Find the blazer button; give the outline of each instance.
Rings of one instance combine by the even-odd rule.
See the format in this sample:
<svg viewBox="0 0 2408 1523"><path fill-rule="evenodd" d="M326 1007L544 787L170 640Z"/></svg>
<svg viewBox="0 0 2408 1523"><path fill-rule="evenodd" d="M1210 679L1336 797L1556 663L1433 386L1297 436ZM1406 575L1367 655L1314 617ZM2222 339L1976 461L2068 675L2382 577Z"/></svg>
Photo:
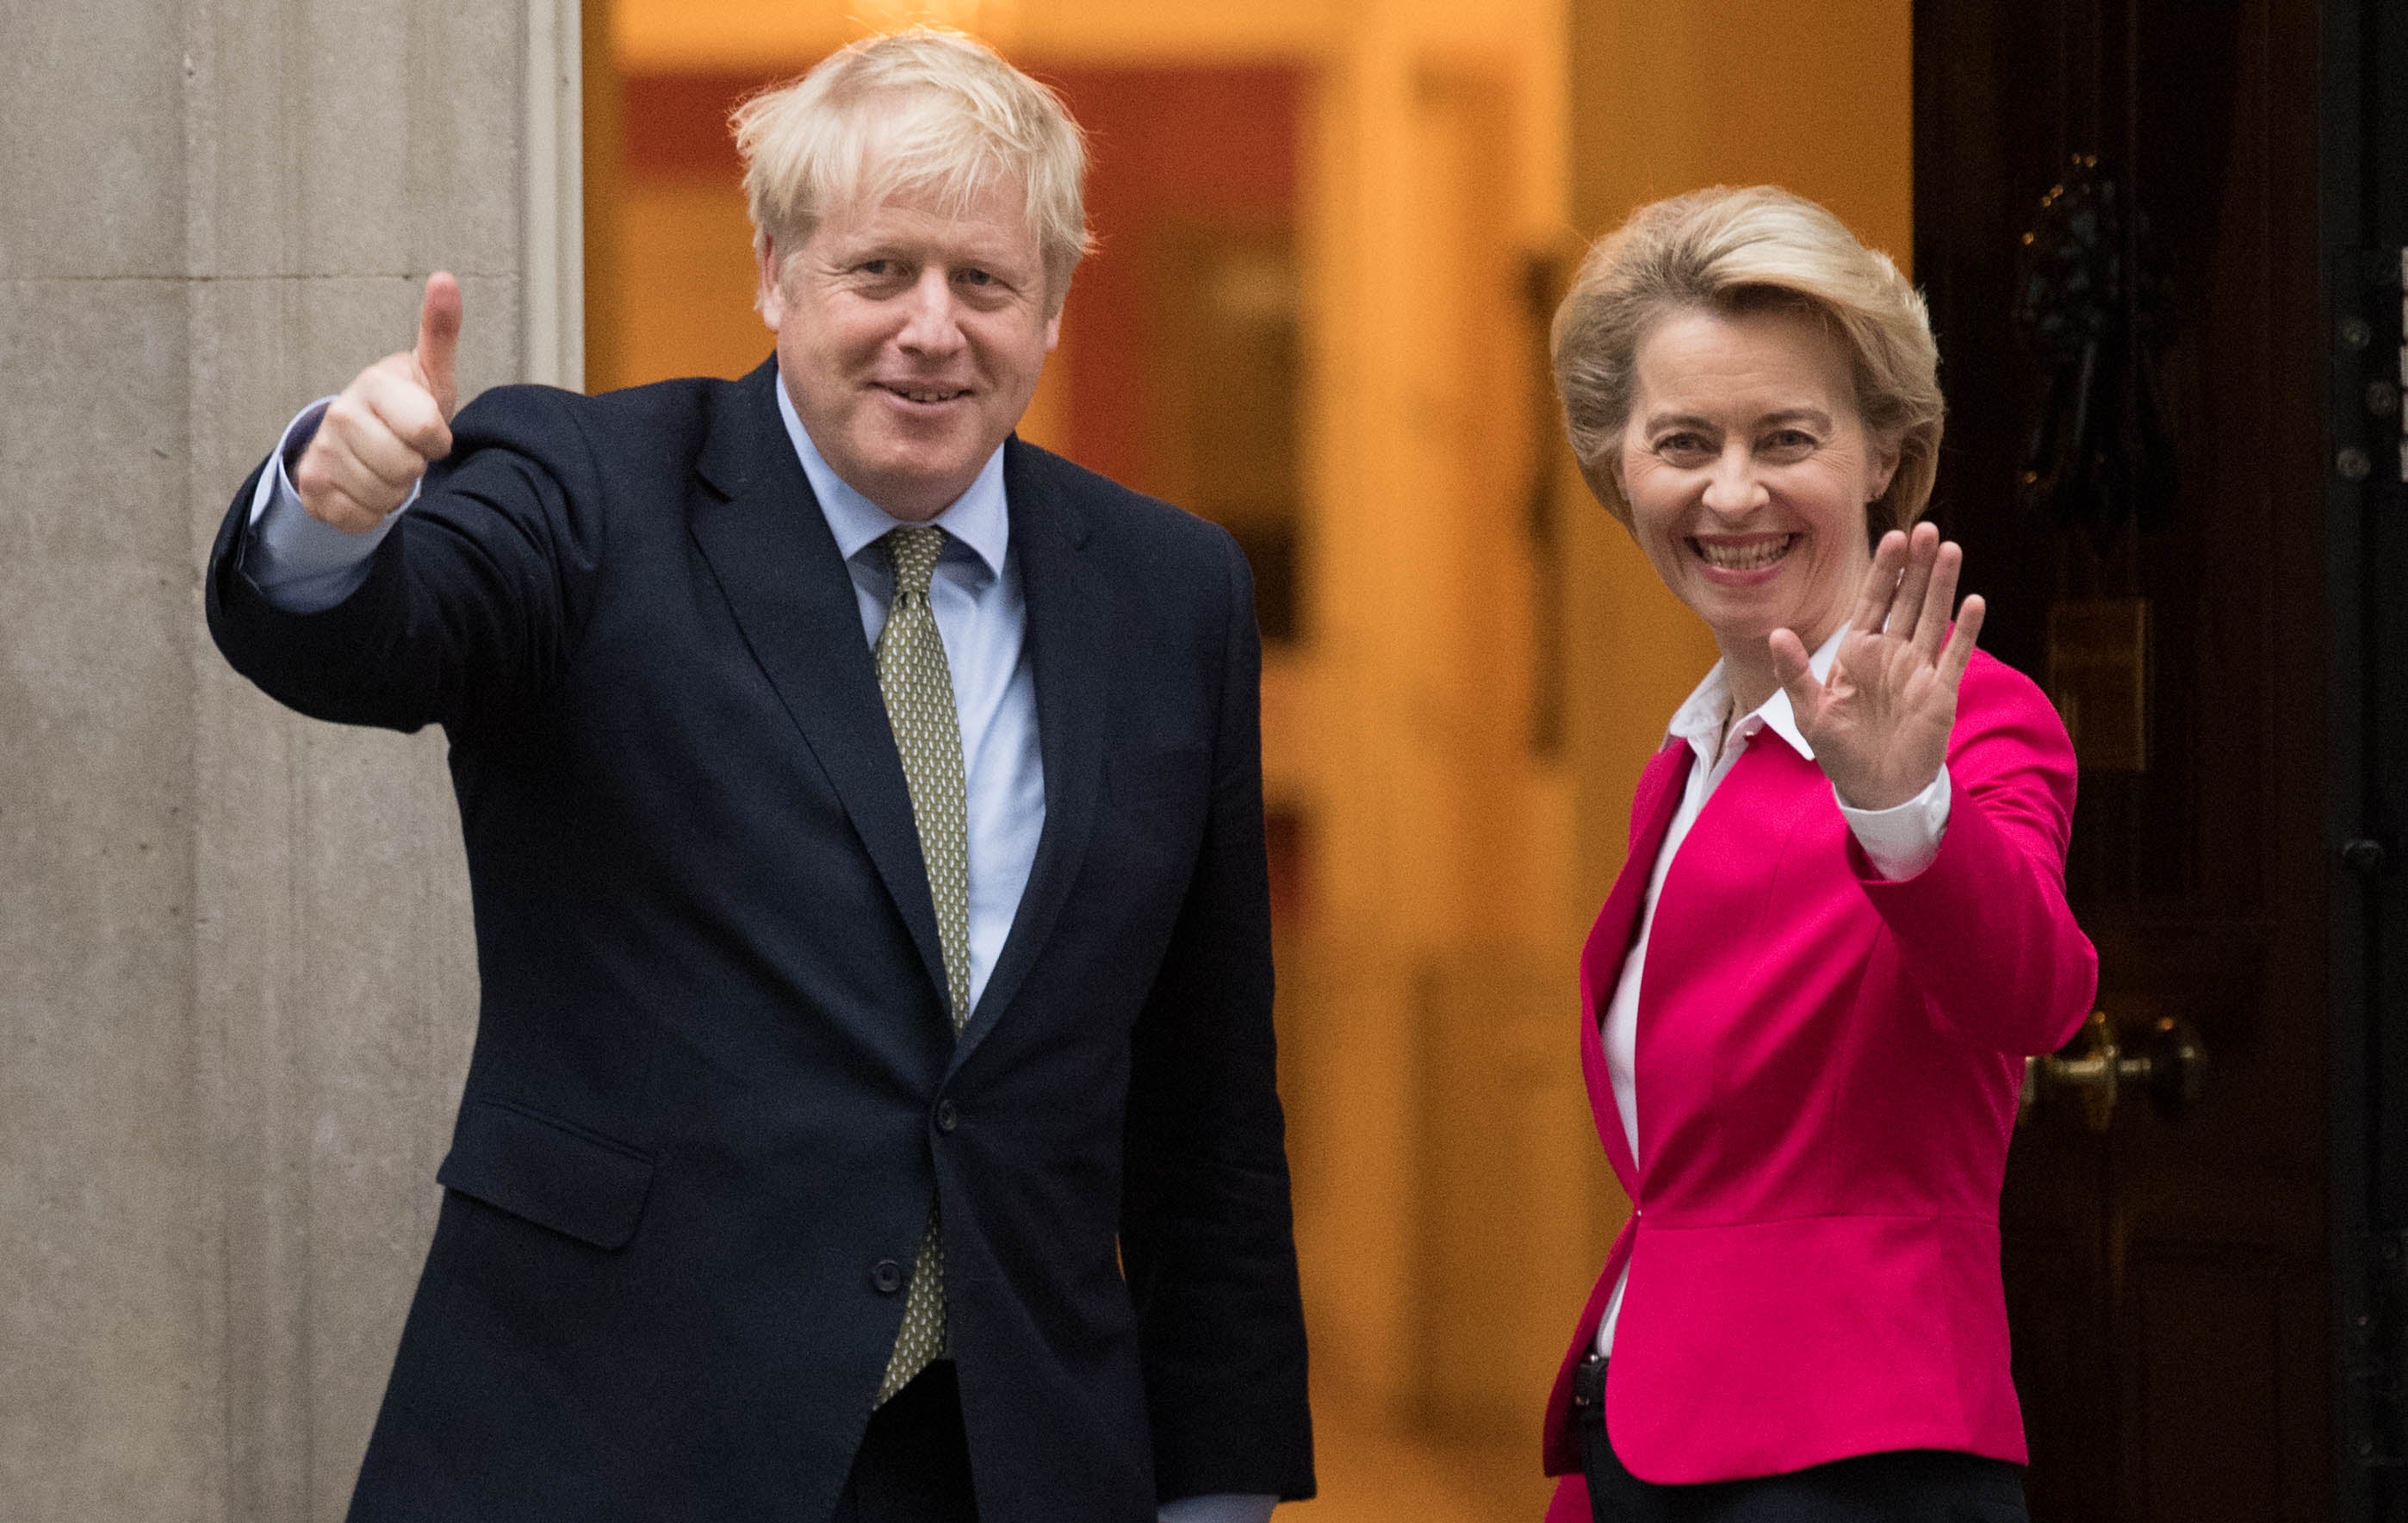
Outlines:
<svg viewBox="0 0 2408 1523"><path fill-rule="evenodd" d="M892 1259L881 1259L870 1270L870 1280L874 1288L881 1294L891 1295L901 1289L905 1282L905 1274L899 1263Z"/></svg>
<svg viewBox="0 0 2408 1523"><path fill-rule="evenodd" d="M955 1105L951 1099L939 1101L935 1113L935 1124L939 1131L950 1134L957 1128L959 1117Z"/></svg>

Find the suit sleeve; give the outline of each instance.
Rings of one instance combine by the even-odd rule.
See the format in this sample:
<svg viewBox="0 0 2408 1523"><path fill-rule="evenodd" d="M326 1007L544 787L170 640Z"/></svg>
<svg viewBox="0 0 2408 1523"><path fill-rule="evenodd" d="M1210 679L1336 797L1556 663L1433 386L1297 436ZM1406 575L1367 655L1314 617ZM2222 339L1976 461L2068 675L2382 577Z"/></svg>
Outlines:
<svg viewBox="0 0 2408 1523"><path fill-rule="evenodd" d="M337 603L310 612L278 608L246 569L257 532L250 519L259 471L237 493L212 552L205 594L210 632L233 666L279 700L313 717L411 731L432 722L453 726L496 723L539 700L566 657L599 554L599 477L565 395L530 386L488 392L454 419L454 453L429 469L417 501L374 550L364 581Z"/></svg>
<svg viewBox="0 0 2408 1523"><path fill-rule="evenodd" d="M1211 797L1197 861L1164 960L1134 1031L1125 1153L1122 1252L1138 1318L1158 1491L1165 1500L1215 1493L1254 1493L1298 1501L1313 1493L1305 1349L1272 1028L1272 978L1259 740L1259 653L1249 575L1234 543L1225 540L1229 600Z"/></svg>
<svg viewBox="0 0 2408 1523"><path fill-rule="evenodd" d="M2052 706L2028 679L1990 658L1979 655L1965 679L1947 764L1954 784L1950 816L1936 856L1921 873L1903 880L1884 880L1851 837L1848 853L1862 887L1889 928L1936 1024L1961 1042L2014 1054L2049 1053L2070 1040L2088 1013L2097 986L2097 954L2067 907L2063 870L2074 804L2076 766L2070 740Z"/></svg>

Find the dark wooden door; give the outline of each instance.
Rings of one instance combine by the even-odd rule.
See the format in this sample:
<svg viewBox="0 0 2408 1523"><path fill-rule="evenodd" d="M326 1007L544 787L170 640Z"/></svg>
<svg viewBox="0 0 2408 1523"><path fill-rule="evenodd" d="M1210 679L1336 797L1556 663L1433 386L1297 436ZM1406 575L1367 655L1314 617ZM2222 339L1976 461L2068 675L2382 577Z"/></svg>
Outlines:
<svg viewBox="0 0 2408 1523"><path fill-rule="evenodd" d="M2333 469L2326 481L2330 755L2327 812L2334 859L2330 946L2336 1368L2336 1516L2351 1523L2408 1520L2408 7L2394 0L2325 0L2324 12L2323 197L2328 447Z"/></svg>
<svg viewBox="0 0 2408 1523"><path fill-rule="evenodd" d="M2068 887L2102 956L2100 1004L2130 1053L2178 1021L2208 1057L2196 1099L2168 1104L2128 1084L2109 1117L2087 1115L2070 1091L2042 1097L2020 1129L2002 1208L2009 1301L2032 1458L2028 1492L2038 1523L2258 1523L2331 1516L2334 1498L2327 1060L2325 354L2319 313L2318 15L2301 0L1917 0L1914 10L1916 277L1930 297L1951 409L1936 516L1967 548L1967 584L1992 600L1985 644L2057 693L2085 760ZM2124 281L2106 302L2082 287L2086 268ZM2080 248L2085 198L2104 248Z"/></svg>

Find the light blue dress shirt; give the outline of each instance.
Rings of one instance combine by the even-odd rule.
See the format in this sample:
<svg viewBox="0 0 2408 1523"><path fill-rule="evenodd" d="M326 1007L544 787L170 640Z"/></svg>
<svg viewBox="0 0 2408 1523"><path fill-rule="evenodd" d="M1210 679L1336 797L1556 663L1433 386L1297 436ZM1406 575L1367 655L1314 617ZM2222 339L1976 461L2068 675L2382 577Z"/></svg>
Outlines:
<svg viewBox="0 0 2408 1523"><path fill-rule="evenodd" d="M1000 446L965 493L932 521L949 535L932 579L929 600L946 652L962 741L968 815L970 999L974 1010L1010 927L1032 868L1046 812L1033 677L1025 639L1026 605L1018 562L1011 555ZM776 388L779 410L853 580L866 637L873 647L884 624L892 596L892 572L880 539L901 524L840 479L819 453L781 384Z"/></svg>
<svg viewBox="0 0 2408 1523"><path fill-rule="evenodd" d="M1000 446L968 490L933 521L950 536L932 580L929 600L946 651L963 745L968 834L970 995L974 1010L1009 932L1032 869L1046 812L1023 581L1011 548ZM252 540L245 570L269 601L290 611L317 611L339 602L365 581L370 554L417 495L367 534L349 535L308 516L289 481L288 467L313 435L328 403L322 399L294 418L262 478L251 506ZM866 639L873 646L885 623L892 588L891 568L877 540L901 524L837 475L805 430L782 381L775 389L781 416L852 579ZM1267 1523L1277 1499L1268 1496L1228 1494L1184 1498L1162 1505L1161 1523Z"/></svg>

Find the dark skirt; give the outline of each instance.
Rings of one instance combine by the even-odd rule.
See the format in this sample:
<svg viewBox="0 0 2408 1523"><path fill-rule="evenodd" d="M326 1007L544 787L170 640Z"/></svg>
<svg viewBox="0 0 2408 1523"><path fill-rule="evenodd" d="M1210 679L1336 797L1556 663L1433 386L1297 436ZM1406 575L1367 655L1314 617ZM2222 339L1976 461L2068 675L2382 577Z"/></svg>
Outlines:
<svg viewBox="0 0 2408 1523"><path fill-rule="evenodd" d="M1780 1475L1693 1485L1658 1485L1635 1478L1615 1456L1602 1418L1603 1361L1590 1358L1576 1371L1574 1412L1594 1523L2028 1523L2020 1466L1994 1458L1944 1450L1893 1451L1850 1458Z"/></svg>

